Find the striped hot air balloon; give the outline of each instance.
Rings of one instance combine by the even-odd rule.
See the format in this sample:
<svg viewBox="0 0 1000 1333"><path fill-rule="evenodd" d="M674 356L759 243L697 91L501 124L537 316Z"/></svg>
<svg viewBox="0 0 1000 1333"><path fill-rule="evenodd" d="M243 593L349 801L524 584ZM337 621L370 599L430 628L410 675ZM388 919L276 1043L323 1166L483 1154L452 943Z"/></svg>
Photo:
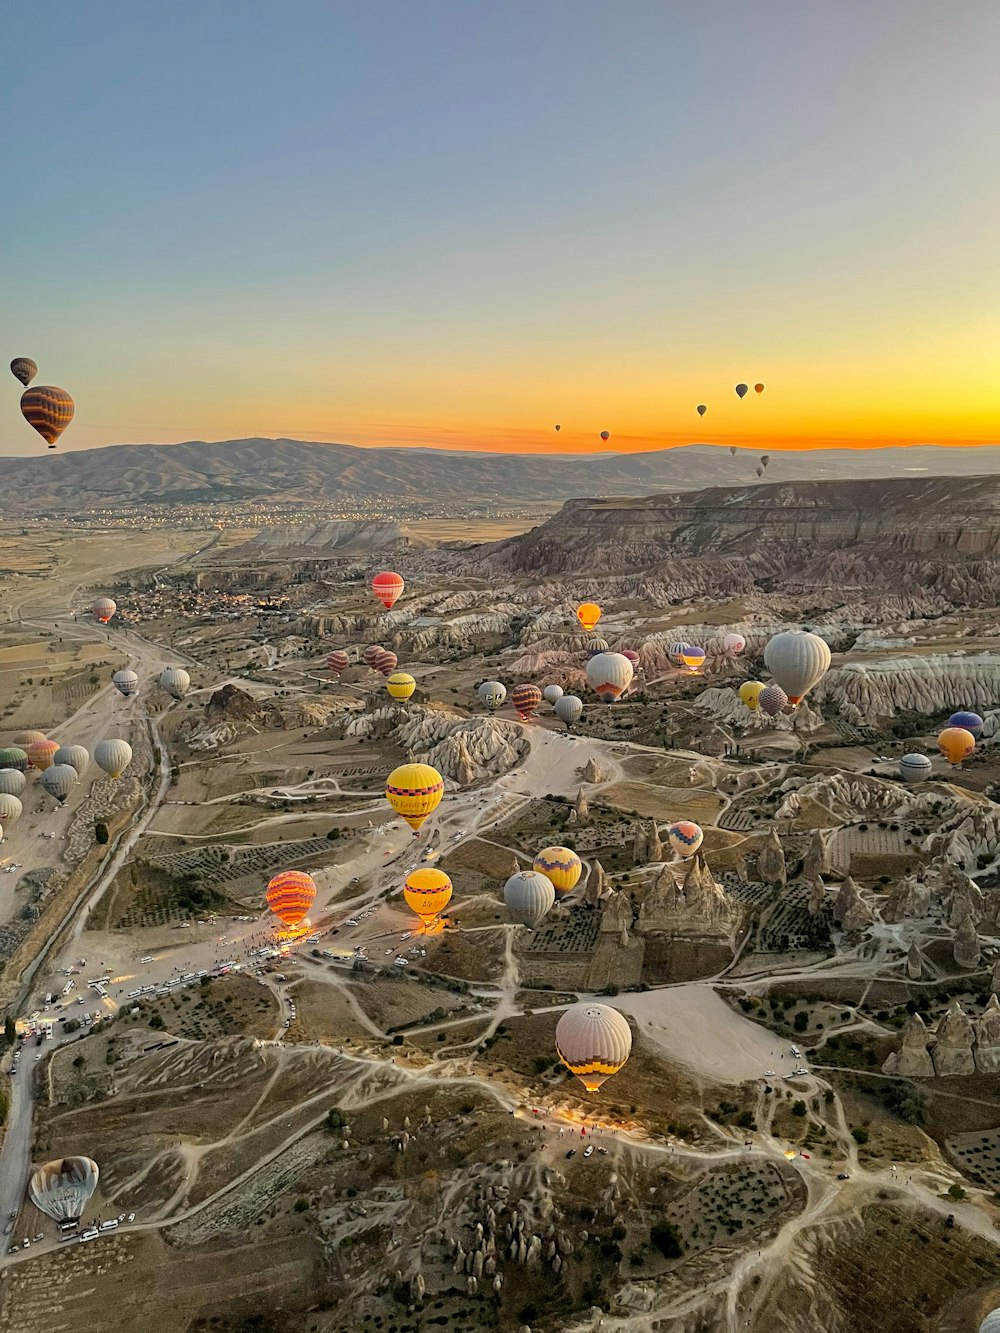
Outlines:
<svg viewBox="0 0 1000 1333"><path fill-rule="evenodd" d="M27 387L38 373L38 366L31 358L23 357L15 357L10 364L10 370L23 386Z"/></svg>
<svg viewBox="0 0 1000 1333"><path fill-rule="evenodd" d="M363 654L363 660L365 665L369 667L373 667L376 659L384 650L382 646L373 644L366 647Z"/></svg>
<svg viewBox="0 0 1000 1333"><path fill-rule="evenodd" d="M408 763L395 768L387 779L385 794L390 805L416 833L424 821L439 805L443 796L444 784L441 774L430 765L419 763Z"/></svg>
<svg viewBox="0 0 1000 1333"><path fill-rule="evenodd" d="M383 604L387 610L391 609L403 591L405 586L403 578L396 572L384 571L377 574L372 580L372 590L376 596Z"/></svg>
<svg viewBox="0 0 1000 1333"><path fill-rule="evenodd" d="M58 742L44 739L32 742L27 749L27 758L32 767L43 772L51 766L55 755L60 747Z"/></svg>
<svg viewBox="0 0 1000 1333"><path fill-rule="evenodd" d="M94 601L91 610L96 619L103 624L107 624L115 614L117 609L117 604L113 599L106 597L100 597Z"/></svg>
<svg viewBox="0 0 1000 1333"><path fill-rule="evenodd" d="M703 666L706 658L705 650L702 646L690 645L685 645L685 650L681 658L684 665L692 674L697 674Z"/></svg>
<svg viewBox="0 0 1000 1333"><path fill-rule="evenodd" d="M519 684L514 689L511 696L515 708L521 720L526 723L532 719L543 699L542 691L536 686L528 684Z"/></svg>
<svg viewBox="0 0 1000 1333"><path fill-rule="evenodd" d="M65 390L52 386L38 386L24 390L20 403L22 414L30 426L45 439L50 448L55 448L58 440L73 418L75 407L72 397Z"/></svg>
<svg viewBox="0 0 1000 1333"><path fill-rule="evenodd" d="M928 756L916 752L903 755L899 762L899 768L900 774L906 783L911 785L925 781L932 776L933 768L932 763Z"/></svg>
<svg viewBox="0 0 1000 1333"><path fill-rule="evenodd" d="M392 698L401 701L405 701L413 695L416 685L414 677L407 672L396 672L389 676L386 683L386 689Z"/></svg>
<svg viewBox="0 0 1000 1333"><path fill-rule="evenodd" d="M404 883L403 896L407 904L420 920L424 931L430 931L451 900L453 892L452 881L446 873L436 868L420 867L410 872Z"/></svg>
<svg viewBox="0 0 1000 1333"><path fill-rule="evenodd" d="M332 672L339 676L349 666L349 658L347 653L342 650L335 650L328 655L327 659L327 665Z"/></svg>
<svg viewBox="0 0 1000 1333"><path fill-rule="evenodd" d="M291 928L299 925L306 917L315 899L317 890L315 882L310 875L302 871L288 870L275 875L268 883L265 896L269 908L285 927Z"/></svg>
<svg viewBox="0 0 1000 1333"><path fill-rule="evenodd" d="M579 881L582 871L582 861L575 851L561 846L550 846L540 850L533 859L532 868L548 878L552 883L557 899L569 894Z"/></svg>
<svg viewBox="0 0 1000 1333"><path fill-rule="evenodd" d="M686 858L693 856L698 850L702 843L704 836L703 831L700 826L691 821L681 820L671 825L667 831L668 843L679 856Z"/></svg>
<svg viewBox="0 0 1000 1333"><path fill-rule="evenodd" d="M394 673L398 664L398 658L394 651L383 649L374 660L373 665L374 669L387 678Z"/></svg>
<svg viewBox="0 0 1000 1333"><path fill-rule="evenodd" d="M22 748L14 746L0 749L0 771L5 770L15 771L23 775L29 769L29 760L26 751Z"/></svg>

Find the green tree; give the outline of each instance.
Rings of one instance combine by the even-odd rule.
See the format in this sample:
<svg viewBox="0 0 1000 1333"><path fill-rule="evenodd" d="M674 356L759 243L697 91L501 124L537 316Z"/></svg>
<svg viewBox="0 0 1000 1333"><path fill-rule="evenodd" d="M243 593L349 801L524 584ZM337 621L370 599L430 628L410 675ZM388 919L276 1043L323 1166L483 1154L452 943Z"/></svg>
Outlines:
<svg viewBox="0 0 1000 1333"><path fill-rule="evenodd" d="M328 1131L333 1132L344 1128L347 1123L346 1118L343 1113L339 1108L335 1107L329 1110L326 1119L326 1127Z"/></svg>
<svg viewBox="0 0 1000 1333"><path fill-rule="evenodd" d="M666 1259L679 1258L683 1252L683 1248L677 1228L673 1223L666 1221L660 1221L653 1225L650 1231L650 1242Z"/></svg>
<svg viewBox="0 0 1000 1333"><path fill-rule="evenodd" d="M16 1027L13 1017L8 1015L5 1020L4 1029L5 1038L8 1045L13 1045L16 1041Z"/></svg>
<svg viewBox="0 0 1000 1333"><path fill-rule="evenodd" d="M165 1024L162 1015L158 1012L154 1012L148 1020L149 1026L155 1030L164 1030Z"/></svg>
<svg viewBox="0 0 1000 1333"><path fill-rule="evenodd" d="M109 843L110 837L109 831L106 823L100 822L95 822L94 829L95 839L98 845L105 845Z"/></svg>
<svg viewBox="0 0 1000 1333"><path fill-rule="evenodd" d="M792 1109L792 1114L798 1117L805 1117L807 1113L807 1108L804 1100L799 1099L794 1102Z"/></svg>

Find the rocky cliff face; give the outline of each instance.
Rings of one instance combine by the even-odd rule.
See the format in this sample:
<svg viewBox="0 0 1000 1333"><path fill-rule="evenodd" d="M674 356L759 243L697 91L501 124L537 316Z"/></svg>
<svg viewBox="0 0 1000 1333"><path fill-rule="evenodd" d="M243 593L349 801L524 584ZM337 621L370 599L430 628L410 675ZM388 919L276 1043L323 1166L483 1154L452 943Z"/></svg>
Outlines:
<svg viewBox="0 0 1000 1333"><path fill-rule="evenodd" d="M395 708L387 706L349 718L344 734L351 737L392 736L399 745L420 761L433 765L447 778L460 786L509 771L525 756L529 747L519 727L491 717L464 718L438 710L411 708L404 713Z"/></svg>

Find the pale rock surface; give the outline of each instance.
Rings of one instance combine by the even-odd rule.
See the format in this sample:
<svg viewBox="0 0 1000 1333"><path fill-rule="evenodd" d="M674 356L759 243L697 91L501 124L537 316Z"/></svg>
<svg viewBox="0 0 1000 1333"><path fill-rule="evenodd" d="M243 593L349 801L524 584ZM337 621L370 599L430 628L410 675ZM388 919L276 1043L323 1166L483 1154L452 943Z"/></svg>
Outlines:
<svg viewBox="0 0 1000 1333"><path fill-rule="evenodd" d="M981 955L980 947L975 925L971 916L965 916L955 935L953 949L953 955L956 966L965 970L970 970L978 966Z"/></svg>
<svg viewBox="0 0 1000 1333"><path fill-rule="evenodd" d="M929 1034L920 1015L915 1013L909 1019L903 1033L902 1045L900 1051L891 1053L883 1065L883 1072L887 1074L896 1074L902 1077L933 1077L935 1072L933 1063L927 1047Z"/></svg>
<svg viewBox="0 0 1000 1333"><path fill-rule="evenodd" d="M786 881L786 870L784 852L776 831L772 827L758 855L758 873L764 882L784 885Z"/></svg>

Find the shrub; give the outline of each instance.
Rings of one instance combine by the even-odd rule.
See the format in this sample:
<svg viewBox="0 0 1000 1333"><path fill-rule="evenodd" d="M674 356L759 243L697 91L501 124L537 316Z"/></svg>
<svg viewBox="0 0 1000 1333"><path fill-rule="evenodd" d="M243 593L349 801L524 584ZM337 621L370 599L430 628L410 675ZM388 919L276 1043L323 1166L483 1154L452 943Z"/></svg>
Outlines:
<svg viewBox="0 0 1000 1333"><path fill-rule="evenodd" d="M650 1231L650 1242L661 1254L664 1258L671 1259L680 1257L683 1252L683 1248L677 1228L671 1222L661 1221L653 1225Z"/></svg>
<svg viewBox="0 0 1000 1333"><path fill-rule="evenodd" d="M869 1140L869 1131L863 1127L857 1127L851 1130L852 1136L859 1145L866 1144Z"/></svg>
<svg viewBox="0 0 1000 1333"><path fill-rule="evenodd" d="M794 1101L792 1108L792 1114L798 1117L805 1117L807 1113L807 1107L805 1101L801 1099Z"/></svg>
<svg viewBox="0 0 1000 1333"><path fill-rule="evenodd" d="M100 822L96 822L94 826L95 842L100 845L105 845L109 843L110 837L109 831L106 823Z"/></svg>
<svg viewBox="0 0 1000 1333"><path fill-rule="evenodd" d="M307 1210L309 1206L308 1202L305 1198L301 1197L296 1200L294 1207L294 1211L297 1213L301 1213Z"/></svg>

